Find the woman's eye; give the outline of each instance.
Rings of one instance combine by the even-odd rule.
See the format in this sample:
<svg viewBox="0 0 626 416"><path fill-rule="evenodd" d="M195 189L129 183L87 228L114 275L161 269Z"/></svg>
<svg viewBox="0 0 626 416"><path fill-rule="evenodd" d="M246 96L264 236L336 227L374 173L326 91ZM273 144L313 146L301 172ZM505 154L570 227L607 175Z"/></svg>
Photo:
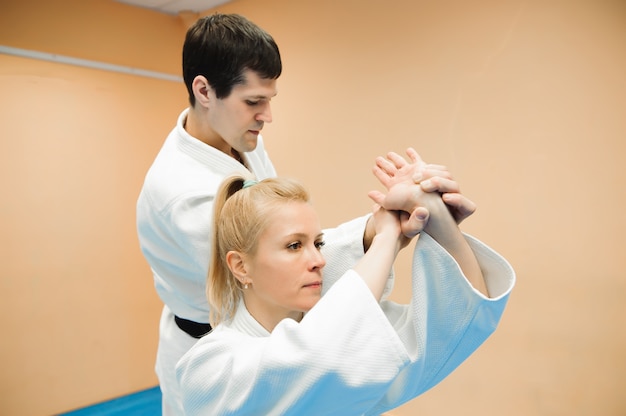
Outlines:
<svg viewBox="0 0 626 416"><path fill-rule="evenodd" d="M301 248L302 245L301 242L295 242L288 245L287 248L291 250L296 250L300 248Z"/></svg>
<svg viewBox="0 0 626 416"><path fill-rule="evenodd" d="M319 241L315 243L315 245L317 249L321 249L326 244L325 241Z"/></svg>

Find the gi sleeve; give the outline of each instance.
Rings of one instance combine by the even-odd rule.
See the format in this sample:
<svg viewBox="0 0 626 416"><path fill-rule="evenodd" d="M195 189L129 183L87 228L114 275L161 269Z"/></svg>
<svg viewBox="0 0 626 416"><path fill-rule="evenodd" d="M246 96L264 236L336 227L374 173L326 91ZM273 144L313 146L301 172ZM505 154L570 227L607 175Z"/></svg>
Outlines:
<svg viewBox="0 0 626 416"><path fill-rule="evenodd" d="M515 282L515 273L507 261L493 250L470 236L466 237L479 262L491 297L486 297L470 285L455 260L428 234L422 232L415 247L412 266L412 297L409 305L398 305L391 302L382 302L382 307L410 356L410 362L400 373L381 402L367 414L375 415L398 406L430 389L452 372L480 346L496 329Z"/></svg>

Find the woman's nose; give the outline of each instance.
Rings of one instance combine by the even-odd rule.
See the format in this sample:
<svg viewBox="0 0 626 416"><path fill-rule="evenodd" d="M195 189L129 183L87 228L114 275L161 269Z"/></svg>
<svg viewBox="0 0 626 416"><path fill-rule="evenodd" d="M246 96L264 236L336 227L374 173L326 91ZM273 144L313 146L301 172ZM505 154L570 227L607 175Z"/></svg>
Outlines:
<svg viewBox="0 0 626 416"><path fill-rule="evenodd" d="M321 269L326 265L326 261L324 257L318 248L316 247L312 252L311 270L312 269Z"/></svg>

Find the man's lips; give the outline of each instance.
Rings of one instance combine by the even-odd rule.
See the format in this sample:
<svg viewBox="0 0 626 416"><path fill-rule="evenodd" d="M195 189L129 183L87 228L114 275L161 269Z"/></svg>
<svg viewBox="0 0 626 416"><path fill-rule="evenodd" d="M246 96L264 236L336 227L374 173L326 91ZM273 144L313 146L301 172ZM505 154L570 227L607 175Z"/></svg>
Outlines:
<svg viewBox="0 0 626 416"><path fill-rule="evenodd" d="M263 127L263 125L257 125L256 128L252 129L249 129L248 131L256 135L260 134L261 131Z"/></svg>

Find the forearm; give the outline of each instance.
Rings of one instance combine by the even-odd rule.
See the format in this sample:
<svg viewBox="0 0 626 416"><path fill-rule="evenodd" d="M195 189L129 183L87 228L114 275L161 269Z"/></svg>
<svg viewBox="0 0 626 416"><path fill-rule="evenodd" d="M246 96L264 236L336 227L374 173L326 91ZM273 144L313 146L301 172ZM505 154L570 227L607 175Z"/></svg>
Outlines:
<svg viewBox="0 0 626 416"><path fill-rule="evenodd" d="M467 279L474 288L486 296L489 296L481 269L474 253L458 227L457 223L450 213L446 206L440 198L436 198L436 200L428 207L430 215L427 225L424 230L427 233L436 241L456 260Z"/></svg>
<svg viewBox="0 0 626 416"><path fill-rule="evenodd" d="M400 248L400 244L397 237L390 233L376 234L372 239L367 252L359 262L354 266L354 270L360 275L372 292L372 293L379 302L385 289L388 276L394 261Z"/></svg>
<svg viewBox="0 0 626 416"><path fill-rule="evenodd" d="M363 243L364 253L368 251L376 234L374 222L374 221L371 215L367 220L363 236Z"/></svg>

